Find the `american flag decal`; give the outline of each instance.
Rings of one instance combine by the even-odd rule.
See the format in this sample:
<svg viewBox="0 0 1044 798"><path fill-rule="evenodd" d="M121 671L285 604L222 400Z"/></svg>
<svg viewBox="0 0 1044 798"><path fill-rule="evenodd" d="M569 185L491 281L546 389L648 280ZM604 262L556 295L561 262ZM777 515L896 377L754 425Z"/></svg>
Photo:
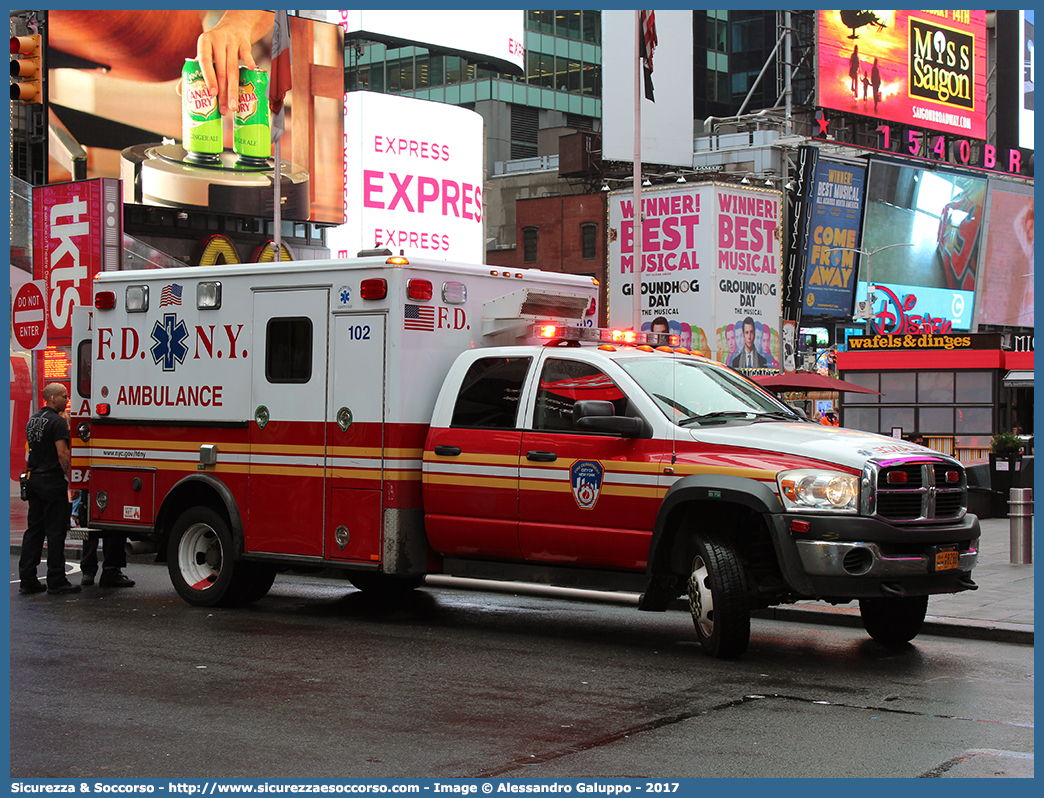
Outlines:
<svg viewBox="0 0 1044 798"><path fill-rule="evenodd" d="M413 330L434 331L434 307L430 306L421 306L410 304L405 304L404 309L404 329L409 330Z"/></svg>
<svg viewBox="0 0 1044 798"><path fill-rule="evenodd" d="M171 284L163 287L160 297L160 307L171 305L182 305L182 300L183 286L176 284Z"/></svg>

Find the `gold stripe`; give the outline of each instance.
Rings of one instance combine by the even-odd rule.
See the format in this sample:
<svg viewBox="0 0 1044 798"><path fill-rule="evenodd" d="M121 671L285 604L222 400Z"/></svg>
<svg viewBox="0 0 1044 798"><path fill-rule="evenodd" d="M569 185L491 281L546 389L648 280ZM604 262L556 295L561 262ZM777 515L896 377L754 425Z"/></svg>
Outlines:
<svg viewBox="0 0 1044 798"><path fill-rule="evenodd" d="M481 480L480 487L486 489L495 489L516 490L518 483L517 478L481 477L464 477L457 475L453 475L430 473L425 473L422 480L425 484L474 487L477 479Z"/></svg>
<svg viewBox="0 0 1044 798"><path fill-rule="evenodd" d="M335 457L361 457L399 459L422 459L423 448L395 448L336 446L325 447L321 446L242 444L218 442L219 451L247 454L274 454L307 456L309 455ZM110 449L115 451L144 449L182 452L197 451L201 443L160 440L133 443L123 440L96 438L90 444L95 449Z"/></svg>
<svg viewBox="0 0 1044 798"><path fill-rule="evenodd" d="M468 454L464 453L458 456L448 457L437 456L432 453L424 452L424 462L437 463L469 464L518 467L519 461L519 455Z"/></svg>

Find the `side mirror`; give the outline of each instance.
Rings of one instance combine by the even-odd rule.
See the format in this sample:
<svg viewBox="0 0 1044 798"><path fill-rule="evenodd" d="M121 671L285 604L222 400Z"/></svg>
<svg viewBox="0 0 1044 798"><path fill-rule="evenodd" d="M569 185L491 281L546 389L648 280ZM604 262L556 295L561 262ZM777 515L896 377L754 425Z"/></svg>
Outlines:
<svg viewBox="0 0 1044 798"><path fill-rule="evenodd" d="M808 419L807 413L805 411L803 407L792 405L788 405L789 408L799 415L802 419Z"/></svg>
<svg viewBox="0 0 1044 798"><path fill-rule="evenodd" d="M604 433L620 435L626 437L636 437L641 434L644 426L643 422L640 418L615 415L615 408L612 402L601 400L583 400L575 403L573 409L573 418L574 428L579 431Z"/></svg>

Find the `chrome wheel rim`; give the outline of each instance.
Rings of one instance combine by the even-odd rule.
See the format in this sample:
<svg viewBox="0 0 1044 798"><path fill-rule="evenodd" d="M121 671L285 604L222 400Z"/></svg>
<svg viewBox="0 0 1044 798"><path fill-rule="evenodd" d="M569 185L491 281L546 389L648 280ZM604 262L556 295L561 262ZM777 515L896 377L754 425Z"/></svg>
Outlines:
<svg viewBox="0 0 1044 798"><path fill-rule="evenodd" d="M198 523L189 527L182 536L178 550L178 565L180 573L190 588L201 591L211 588L219 575L222 562L222 548L218 536L212 527L204 523Z"/></svg>
<svg viewBox="0 0 1044 798"><path fill-rule="evenodd" d="M703 637L708 638L712 636L714 627L713 614L713 595L710 588L710 572L701 556L697 556L693 561L692 570L687 585L687 589L690 612L697 628Z"/></svg>

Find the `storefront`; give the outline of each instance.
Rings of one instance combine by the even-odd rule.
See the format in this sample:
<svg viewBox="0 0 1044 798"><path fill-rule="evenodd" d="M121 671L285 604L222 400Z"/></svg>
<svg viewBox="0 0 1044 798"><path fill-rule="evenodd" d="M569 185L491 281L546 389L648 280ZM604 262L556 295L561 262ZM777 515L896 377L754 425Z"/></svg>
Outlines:
<svg viewBox="0 0 1044 798"><path fill-rule="evenodd" d="M837 354L839 376L849 382L878 391L881 395L846 393L840 397L842 426L890 435L922 434L930 447L968 462L988 458L991 437L1000 432L1014 431L1027 435L1033 435L1033 351L1013 351L1003 348L1001 334L926 334L914 335L879 335L848 338L846 350Z"/></svg>

